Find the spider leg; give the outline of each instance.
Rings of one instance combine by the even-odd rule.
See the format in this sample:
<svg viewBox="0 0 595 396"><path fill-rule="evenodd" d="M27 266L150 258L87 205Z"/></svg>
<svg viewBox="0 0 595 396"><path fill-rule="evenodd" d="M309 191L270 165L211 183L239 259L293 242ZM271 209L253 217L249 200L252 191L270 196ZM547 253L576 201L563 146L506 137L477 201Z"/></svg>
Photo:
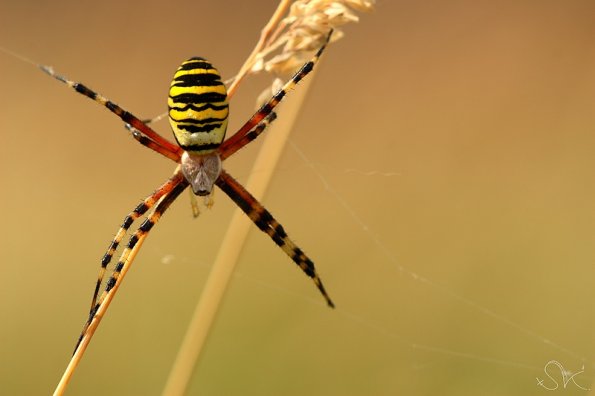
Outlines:
<svg viewBox="0 0 595 396"><path fill-rule="evenodd" d="M223 142L219 149L222 160L228 157L252 140L246 140L245 136L266 117L268 116L285 96L291 90L309 73L311 72L314 66L318 61L325 48L329 41L332 34L332 29L327 36L326 40L311 60L304 64L285 85L246 122L236 133L227 140Z"/></svg>
<svg viewBox="0 0 595 396"><path fill-rule="evenodd" d="M106 287L93 308L92 308L88 319L84 326L74 351L76 354L79 347L85 338L90 338L101 319L130 266L133 258L152 228L158 221L171 204L189 184L178 170L174 175L170 180L171 182L169 190L165 192L155 207L131 237L126 247L122 253L115 268L106 284ZM93 325L93 329L89 328Z"/></svg>
<svg viewBox="0 0 595 396"><path fill-rule="evenodd" d="M139 131L149 139L155 143L155 145L144 144L140 139L135 139L144 145L171 159L176 156L179 158L183 151L180 147L164 138L145 124L137 117L106 98L90 89L81 83L70 80L63 76L55 73L52 67L40 65L41 70L57 80L65 84L77 92L93 100L103 106L116 115L127 124Z"/></svg>
<svg viewBox="0 0 595 396"><path fill-rule="evenodd" d="M172 191L172 190L179 181L175 176L168 180L158 188L150 195L145 198L135 209L126 216L123 222L108 248L101 261L101 265L92 300L90 314L94 307L95 307L98 294L108 265L122 240L135 220L136 220L143 215L150 209L165 195Z"/></svg>
<svg viewBox="0 0 595 396"><path fill-rule="evenodd" d="M161 154L175 162L179 162L181 157L181 153L173 152L170 151L161 146L157 143L129 124L125 124L125 128L129 130L135 140L136 140L141 144Z"/></svg>
<svg viewBox="0 0 595 396"><path fill-rule="evenodd" d="M254 223L257 227L271 237L274 242L312 279L330 307L334 307L334 304L327 293L317 273L313 262L288 236L282 226L273 217L270 212L263 207L247 190L223 169L220 176L216 182L217 186L223 190L246 214Z"/></svg>
<svg viewBox="0 0 595 396"><path fill-rule="evenodd" d="M232 151L228 150L221 152L220 150L220 156L222 160L226 159L226 158L234 153L239 149L258 137L272 122L276 120L277 114L272 110L266 117L257 124L254 128L243 135L241 139L237 140L237 149Z"/></svg>

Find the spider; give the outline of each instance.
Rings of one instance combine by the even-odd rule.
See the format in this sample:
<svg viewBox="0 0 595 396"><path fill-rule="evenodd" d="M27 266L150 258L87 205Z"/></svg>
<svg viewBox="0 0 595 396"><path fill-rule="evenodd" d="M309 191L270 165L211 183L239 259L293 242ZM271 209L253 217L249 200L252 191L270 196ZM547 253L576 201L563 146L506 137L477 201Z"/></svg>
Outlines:
<svg viewBox="0 0 595 396"><path fill-rule="evenodd" d="M231 198L259 229L265 233L312 279L330 307L335 307L326 291L312 261L288 236L281 224L238 182L222 168L222 162L260 135L276 118L275 106L314 68L331 37L331 31L317 53L295 73L293 77L234 134L224 142L228 119L228 102L226 89L218 72L209 61L199 57L190 58L182 63L177 70L170 86L168 102L168 116L177 144L171 142L158 134L139 118L79 82L72 81L56 73L49 66L40 66L43 71L72 89L105 107L121 119L137 142L177 163L173 175L148 196L132 211L127 215L103 257L88 317L75 348L76 353L92 322L100 319L106 307L101 308L107 298L116 291L133 258L131 252L136 245L145 238L174 200L189 186L195 195L205 197L207 205L213 204L209 199L215 185ZM99 295L107 267L133 222L144 215L145 219L130 238L105 286L105 290Z"/></svg>

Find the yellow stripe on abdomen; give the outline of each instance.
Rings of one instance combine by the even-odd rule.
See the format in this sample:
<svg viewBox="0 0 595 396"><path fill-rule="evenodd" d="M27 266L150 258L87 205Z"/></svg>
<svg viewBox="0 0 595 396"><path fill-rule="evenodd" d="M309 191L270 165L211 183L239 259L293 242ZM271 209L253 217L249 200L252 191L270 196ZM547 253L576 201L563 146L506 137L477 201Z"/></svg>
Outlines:
<svg viewBox="0 0 595 396"><path fill-rule="evenodd" d="M201 153L207 153L216 149L224 139L228 120L228 102L226 89L217 70L207 61L202 58L191 58L181 64L175 74L170 87L168 102L170 124L178 144L184 149L190 152Z"/></svg>

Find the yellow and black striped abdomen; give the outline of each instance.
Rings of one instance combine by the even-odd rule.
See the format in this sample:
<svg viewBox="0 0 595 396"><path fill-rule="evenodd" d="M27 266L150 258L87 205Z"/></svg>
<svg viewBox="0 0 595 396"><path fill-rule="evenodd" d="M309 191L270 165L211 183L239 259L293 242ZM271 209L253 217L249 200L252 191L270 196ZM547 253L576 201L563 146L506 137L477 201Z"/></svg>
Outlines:
<svg viewBox="0 0 595 396"><path fill-rule="evenodd" d="M205 59L196 57L183 62L176 72L170 86L168 102L170 123L177 142L184 149L190 152L201 153L207 153L216 149L222 142L225 136L228 120L228 105L226 89L217 70Z"/></svg>

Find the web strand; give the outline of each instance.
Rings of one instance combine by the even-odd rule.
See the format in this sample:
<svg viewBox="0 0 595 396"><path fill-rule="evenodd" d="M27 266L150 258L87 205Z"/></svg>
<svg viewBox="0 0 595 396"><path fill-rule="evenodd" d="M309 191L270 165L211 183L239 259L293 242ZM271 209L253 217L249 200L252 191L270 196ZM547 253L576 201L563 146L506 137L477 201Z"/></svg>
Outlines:
<svg viewBox="0 0 595 396"><path fill-rule="evenodd" d="M581 356L577 353L551 340L544 336L517 323L503 315L492 310L456 292L438 284L430 279L400 264L393 252L389 249L339 193L332 186L328 180L317 167L295 143L290 141L290 145L300 158L312 171L317 177L328 193L336 200L349 216L355 224L357 224L362 231L377 247L391 265L399 272L407 275L415 281L425 284L431 288L452 299L458 301L480 313L508 326L525 335L545 345L547 345L576 359L581 362L588 361L586 357ZM429 347L423 349L432 349Z"/></svg>

